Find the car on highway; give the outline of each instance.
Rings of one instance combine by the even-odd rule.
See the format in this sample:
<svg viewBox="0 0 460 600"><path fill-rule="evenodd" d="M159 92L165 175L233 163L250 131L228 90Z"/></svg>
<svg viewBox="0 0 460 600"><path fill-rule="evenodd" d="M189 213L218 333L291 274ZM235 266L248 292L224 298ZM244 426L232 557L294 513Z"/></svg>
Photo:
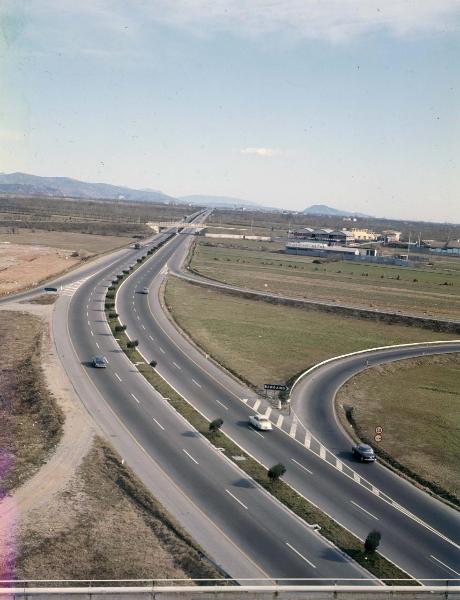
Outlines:
<svg viewBox="0 0 460 600"><path fill-rule="evenodd" d="M250 425L259 430L267 431L272 429L272 424L266 416L258 414L249 416L249 425Z"/></svg>
<svg viewBox="0 0 460 600"><path fill-rule="evenodd" d="M144 287L139 290L139 293L143 294L147 294L149 293L149 289L148 287Z"/></svg>
<svg viewBox="0 0 460 600"><path fill-rule="evenodd" d="M98 368L106 368L108 363L106 357L99 355L93 357L92 361L93 367Z"/></svg>
<svg viewBox="0 0 460 600"><path fill-rule="evenodd" d="M358 459L362 462L373 462L376 460L376 456L371 446L367 444L359 444L352 447L352 453L354 457Z"/></svg>

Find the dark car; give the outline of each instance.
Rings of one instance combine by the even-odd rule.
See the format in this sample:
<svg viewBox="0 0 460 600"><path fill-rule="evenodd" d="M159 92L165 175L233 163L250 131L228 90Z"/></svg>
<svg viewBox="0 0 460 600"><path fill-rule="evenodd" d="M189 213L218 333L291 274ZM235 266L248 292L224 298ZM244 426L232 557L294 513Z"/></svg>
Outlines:
<svg viewBox="0 0 460 600"><path fill-rule="evenodd" d="M98 356L100 355L93 357L92 362L93 366L96 368L106 368L107 366L108 361L107 360L104 356Z"/></svg>
<svg viewBox="0 0 460 600"><path fill-rule="evenodd" d="M364 462L375 462L376 458L374 451L370 445L364 444L360 444L352 447L352 453L354 457Z"/></svg>

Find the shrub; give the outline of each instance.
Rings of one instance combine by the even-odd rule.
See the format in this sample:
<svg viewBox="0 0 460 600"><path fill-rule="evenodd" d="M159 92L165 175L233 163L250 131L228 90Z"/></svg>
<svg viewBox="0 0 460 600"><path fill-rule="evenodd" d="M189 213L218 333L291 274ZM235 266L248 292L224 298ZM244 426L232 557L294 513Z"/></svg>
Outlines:
<svg viewBox="0 0 460 600"><path fill-rule="evenodd" d="M381 536L380 532L376 530L372 530L368 535L365 541L364 547L366 552L372 553L376 551L380 543L381 537Z"/></svg>
<svg viewBox="0 0 460 600"><path fill-rule="evenodd" d="M279 480L280 477L286 473L286 468L283 464L279 463L270 468L267 472L267 476L272 482L273 483L278 480Z"/></svg>
<svg viewBox="0 0 460 600"><path fill-rule="evenodd" d="M119 317L117 316L119 316L117 312L109 312L109 318L111 319L115 319Z"/></svg>
<svg viewBox="0 0 460 600"><path fill-rule="evenodd" d="M142 264L143 259L142 258L138 258L136 262L140 264L141 262Z"/></svg>
<svg viewBox="0 0 460 600"><path fill-rule="evenodd" d="M212 433L216 433L222 426L224 422L222 418L218 418L209 423L209 431Z"/></svg>
<svg viewBox="0 0 460 600"><path fill-rule="evenodd" d="M115 331L118 332L120 332L125 331L127 326L123 324L117 324L115 327Z"/></svg>
<svg viewBox="0 0 460 600"><path fill-rule="evenodd" d="M157 361L153 360L151 360L149 364L154 368L157 366Z"/></svg>
<svg viewBox="0 0 460 600"><path fill-rule="evenodd" d="M109 292L106 294L106 298L109 299L114 299L115 295L115 293L113 292Z"/></svg>
<svg viewBox="0 0 460 600"><path fill-rule="evenodd" d="M130 340L129 342L128 340L127 347L129 348L133 348L137 347L139 343L138 340Z"/></svg>

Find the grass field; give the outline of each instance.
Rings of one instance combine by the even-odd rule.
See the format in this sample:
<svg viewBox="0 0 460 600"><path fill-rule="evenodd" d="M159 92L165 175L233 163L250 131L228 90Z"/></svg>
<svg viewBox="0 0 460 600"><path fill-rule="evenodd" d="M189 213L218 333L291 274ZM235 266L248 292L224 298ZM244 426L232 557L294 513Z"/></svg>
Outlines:
<svg viewBox="0 0 460 600"><path fill-rule="evenodd" d="M201 551L188 535L147 491L136 477L121 461L120 457L102 440L97 440L71 482L51 503L34 511L21 531L19 553L15 575L20 578L51 579L215 578L222 577L218 570L202 558Z"/></svg>
<svg viewBox="0 0 460 600"><path fill-rule="evenodd" d="M235 285L289 296L368 308L373 308L423 316L457 319L460 312L460 270L449 267L457 266L456 259L445 260L433 267L425 266L415 268L353 263L349 261L340 261L315 263L311 257L287 255L279 252L282 244L272 245L267 242L252 242L245 240L214 240L199 239L190 265L195 271L207 277Z"/></svg>
<svg viewBox="0 0 460 600"><path fill-rule="evenodd" d="M166 302L178 324L202 347L220 363L257 387L267 382L284 382L301 371L324 359L343 353L382 345L443 339L455 339L453 335L438 333L416 328L348 317L299 308L273 305L261 301L245 299L196 286L174 278L169 278L166 289Z"/></svg>
<svg viewBox="0 0 460 600"><path fill-rule="evenodd" d="M373 440L375 425L382 425L384 432L382 441L378 446L398 462L422 478L432 482L460 499L460 355L429 357L407 360L371 369L354 377L340 390L336 402L343 419L343 406L352 406L354 419L360 437Z"/></svg>
<svg viewBox="0 0 460 600"><path fill-rule="evenodd" d="M0 497L9 492L23 482L37 470L60 438L63 416L46 386L40 362L40 354L43 324L37 317L12 311L1 311L0 316L0 337L3 343L3 352L0 373Z"/></svg>
<svg viewBox="0 0 460 600"><path fill-rule="evenodd" d="M129 244L130 240L125 237L87 234L75 232L50 231L23 229L16 229L14 234L3 231L0 227L0 250L2 245L15 244L19 245L42 246L76 251L83 250L89 254L99 254Z"/></svg>

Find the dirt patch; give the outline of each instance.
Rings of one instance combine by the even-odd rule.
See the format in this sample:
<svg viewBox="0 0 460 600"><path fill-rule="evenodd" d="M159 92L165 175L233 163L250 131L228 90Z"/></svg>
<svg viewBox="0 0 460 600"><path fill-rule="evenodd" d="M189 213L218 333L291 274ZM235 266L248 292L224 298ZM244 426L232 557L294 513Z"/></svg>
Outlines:
<svg viewBox="0 0 460 600"><path fill-rule="evenodd" d="M53 293L49 293L47 294L43 294L39 296L21 302L21 304L36 304L47 305L54 304L58 298L58 295Z"/></svg>
<svg viewBox="0 0 460 600"><path fill-rule="evenodd" d="M80 258L71 256L68 250L39 246L35 247L12 244L0 244L0 295L10 294L39 283L67 270L80 263Z"/></svg>
<svg viewBox="0 0 460 600"><path fill-rule="evenodd" d="M3 342L3 356L0 368L0 460L1 481L0 486L0 499L23 482L41 466L57 443L62 433L63 415L46 385L41 364L41 357L43 322L35 316L13 312L3 313L0 323L0 336Z"/></svg>
<svg viewBox="0 0 460 600"><path fill-rule="evenodd" d="M22 526L19 538L20 555L17 562L16 575L21 578L116 579L147 578L217 578L223 576L207 559L191 539L173 520L156 500L150 496L136 476L122 463L118 455L98 437L91 450L82 463L75 476L53 502L39 510L32 511Z"/></svg>

